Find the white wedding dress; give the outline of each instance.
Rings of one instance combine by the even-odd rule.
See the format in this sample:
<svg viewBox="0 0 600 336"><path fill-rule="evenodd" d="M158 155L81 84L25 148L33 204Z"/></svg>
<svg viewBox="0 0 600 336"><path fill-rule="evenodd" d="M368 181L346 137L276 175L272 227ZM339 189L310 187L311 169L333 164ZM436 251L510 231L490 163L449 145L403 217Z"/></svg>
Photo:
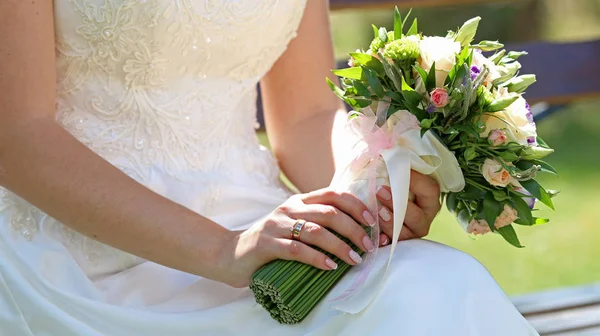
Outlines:
<svg viewBox="0 0 600 336"><path fill-rule="evenodd" d="M271 154L259 146L255 133L256 84L283 52L296 33L306 0L54 0L58 83L56 102L56 119L81 142L148 188L205 216L230 229L245 229L291 195L278 181L279 170ZM279 325L255 302L249 289L237 289L147 261L99 243L70 230L9 191L0 188L0 336L42 335L47 336L96 335L124 336L203 335L360 335L383 334L418 335L537 335L484 268L472 258L449 247L423 240L400 242L382 291L366 309L354 316L332 309L327 301L347 288L353 277L353 269L301 325ZM388 256L378 252L374 265L381 265Z"/></svg>

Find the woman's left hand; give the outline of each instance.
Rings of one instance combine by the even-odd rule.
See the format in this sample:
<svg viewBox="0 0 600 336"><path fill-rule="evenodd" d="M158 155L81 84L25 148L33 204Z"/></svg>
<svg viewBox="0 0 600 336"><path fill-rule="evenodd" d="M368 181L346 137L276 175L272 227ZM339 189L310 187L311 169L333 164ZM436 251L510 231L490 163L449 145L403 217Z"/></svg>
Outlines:
<svg viewBox="0 0 600 336"><path fill-rule="evenodd" d="M411 170L410 183L410 191L415 195L414 199L408 201L404 224L400 236L400 240L404 240L416 238L422 238L428 234L433 220L441 209L440 196L440 189L438 184L433 178ZM393 208L391 191L389 187L383 186L377 192L377 198L381 204L379 208L379 220L382 233L380 235L380 246L388 245L391 241L393 229Z"/></svg>

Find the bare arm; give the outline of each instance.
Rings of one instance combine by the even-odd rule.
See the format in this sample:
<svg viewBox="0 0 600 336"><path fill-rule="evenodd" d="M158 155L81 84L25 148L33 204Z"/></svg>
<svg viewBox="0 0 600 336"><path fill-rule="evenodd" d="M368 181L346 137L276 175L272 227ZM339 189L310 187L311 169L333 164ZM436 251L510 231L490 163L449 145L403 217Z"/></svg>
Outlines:
<svg viewBox="0 0 600 336"><path fill-rule="evenodd" d="M61 222L86 235L123 250L168 266L210 278L220 278L215 262L225 240L232 236L229 231L189 210L150 191L105 161L75 139L54 121L55 71L52 1L1 0L0 5L0 184L19 195Z"/></svg>
<svg viewBox="0 0 600 336"><path fill-rule="evenodd" d="M335 67L329 23L329 10L328 1L318 0L307 0L304 16L298 31L298 35L290 44L288 49L276 63L261 83L268 136L274 152L284 173L302 191L314 190L328 185L334 172L335 167L333 142L342 141L347 136L343 130L346 116L342 103L331 93L324 78L329 77L333 82L337 81L330 71ZM342 154L343 146L336 149L335 154Z"/></svg>

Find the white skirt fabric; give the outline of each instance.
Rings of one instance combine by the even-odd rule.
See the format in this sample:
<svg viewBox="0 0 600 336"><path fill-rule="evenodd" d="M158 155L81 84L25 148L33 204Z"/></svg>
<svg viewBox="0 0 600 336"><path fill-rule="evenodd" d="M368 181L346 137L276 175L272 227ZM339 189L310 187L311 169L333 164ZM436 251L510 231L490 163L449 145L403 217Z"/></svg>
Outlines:
<svg viewBox="0 0 600 336"><path fill-rule="evenodd" d="M331 308L329 301L348 288L356 270L351 270L306 319L298 325L282 325L272 319L262 307L256 304L249 288L237 289L147 261L141 261L125 270L90 278L60 240L54 238L44 226L31 241L15 238L8 225L0 225L0 336L40 335L47 336L96 335L125 336L136 335L155 336L240 335L366 335L385 334L408 335L538 335L519 313L485 268L473 258L455 249L427 240L403 241L398 246L382 291L363 312L353 315L342 313ZM266 192L263 198L237 204L234 208L230 206L217 217L220 223L228 223L237 228L250 225L238 225L245 218L255 218L260 213L265 214L272 210L274 199L267 200ZM376 254L373 267L382 267L387 260L387 247ZM9 215L2 214L0 221L9 221ZM262 193L254 191L255 198Z"/></svg>

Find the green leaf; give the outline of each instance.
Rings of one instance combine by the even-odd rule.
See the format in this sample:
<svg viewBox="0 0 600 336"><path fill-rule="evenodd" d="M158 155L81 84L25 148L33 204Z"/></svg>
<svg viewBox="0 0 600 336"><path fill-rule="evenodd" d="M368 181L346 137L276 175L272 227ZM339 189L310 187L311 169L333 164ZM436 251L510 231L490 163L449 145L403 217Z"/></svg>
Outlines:
<svg viewBox="0 0 600 336"><path fill-rule="evenodd" d="M380 60L370 54L355 52L350 53L350 55L354 60L356 64L359 64L369 68L376 71L380 76L384 76L385 74L383 65Z"/></svg>
<svg viewBox="0 0 600 336"><path fill-rule="evenodd" d="M373 91L379 98L383 98L385 94L384 89L382 85L375 72L374 71L367 68L364 68L364 69L363 73L367 80L370 86Z"/></svg>
<svg viewBox="0 0 600 336"><path fill-rule="evenodd" d="M474 200L481 199L485 193L484 191L470 184L466 184L465 188L463 190L459 195L461 199L470 200Z"/></svg>
<svg viewBox="0 0 600 336"><path fill-rule="evenodd" d="M404 99L402 95L400 93L393 91L387 91L385 94L386 97L390 97L393 100L399 103L404 103Z"/></svg>
<svg viewBox="0 0 600 336"><path fill-rule="evenodd" d="M505 45L502 44L497 41L490 41L484 40L473 46L471 47L477 48L483 51L493 51L501 48Z"/></svg>
<svg viewBox="0 0 600 336"><path fill-rule="evenodd" d="M397 40L402 38L402 28L403 30L401 15L399 10L397 6L395 7L394 18L394 39Z"/></svg>
<svg viewBox="0 0 600 336"><path fill-rule="evenodd" d="M521 93L525 91L529 86L536 82L536 75L520 75L522 76L515 77L507 81L502 85L506 86L509 92L514 92Z"/></svg>
<svg viewBox="0 0 600 336"><path fill-rule="evenodd" d="M504 239L512 245L518 248L521 248L525 246L522 246L512 225L508 225L499 229L498 230Z"/></svg>
<svg viewBox="0 0 600 336"><path fill-rule="evenodd" d="M407 14L403 20L402 23L402 30L404 26L405 25L407 20L410 16L412 12L412 8L410 8Z"/></svg>
<svg viewBox="0 0 600 336"><path fill-rule="evenodd" d="M420 125L422 129L429 129L434 121L436 119L423 119L420 121Z"/></svg>
<svg viewBox="0 0 600 336"><path fill-rule="evenodd" d="M427 82L427 79L428 75L427 71L426 71L417 64L416 64L412 67L416 70L424 84L428 83Z"/></svg>
<svg viewBox="0 0 600 336"><path fill-rule="evenodd" d="M554 210L554 206L549 194L546 191L540 184L533 179L525 181L520 181L521 185L534 197L553 210Z"/></svg>
<svg viewBox="0 0 600 336"><path fill-rule="evenodd" d="M509 106L517 100L520 96L518 95L512 95L512 96L500 98L493 100L491 104L487 107L486 112L495 112L503 110Z"/></svg>
<svg viewBox="0 0 600 336"><path fill-rule="evenodd" d="M547 144L541 137L537 136L536 142L537 142L539 146L545 148L550 149L550 148Z"/></svg>
<svg viewBox="0 0 600 336"><path fill-rule="evenodd" d="M484 217L490 228L493 232L496 229L494 225L497 218L502 213L503 209L503 203L496 201L492 193L488 192L485 196L483 201L483 205Z"/></svg>
<svg viewBox="0 0 600 336"><path fill-rule="evenodd" d="M552 149L537 146L533 147L527 147L522 150L520 154L521 154L521 158L525 160L532 160L541 159L553 153L555 151Z"/></svg>
<svg viewBox="0 0 600 336"><path fill-rule="evenodd" d="M388 40L387 31L385 27L381 27L379 30L378 36L381 41L385 43L389 41Z"/></svg>
<svg viewBox="0 0 600 336"><path fill-rule="evenodd" d="M454 214L458 203L456 193L452 193L452 192L448 194L447 195L445 199L445 200L447 208L450 212Z"/></svg>
<svg viewBox="0 0 600 336"><path fill-rule="evenodd" d="M427 77L427 81L425 83L427 92L431 92L437 85L436 82L435 63L434 61L430 69L429 70Z"/></svg>
<svg viewBox="0 0 600 336"><path fill-rule="evenodd" d="M413 21L413 22L407 33L407 36L416 35L418 34L418 29L417 24L418 26L417 19L416 17Z"/></svg>
<svg viewBox="0 0 600 336"><path fill-rule="evenodd" d="M457 219L460 225L466 230L467 226L468 227L470 220L470 214L468 210L467 209L463 209L458 212Z"/></svg>
<svg viewBox="0 0 600 336"><path fill-rule="evenodd" d="M378 37L379 35L379 30L373 23L372 26L374 35L374 39Z"/></svg>
<svg viewBox="0 0 600 336"><path fill-rule="evenodd" d="M475 149L475 147L470 147L466 149L463 155L464 155L464 157L467 162L471 161L477 157L477 153Z"/></svg>
<svg viewBox="0 0 600 336"><path fill-rule="evenodd" d="M344 97L343 99L347 104L356 109L359 109L367 107L371 105L372 101L368 99L356 98L348 97Z"/></svg>
<svg viewBox="0 0 600 336"><path fill-rule="evenodd" d="M362 82L358 80L354 80L352 84L354 88L355 88L358 95L365 97L370 97L371 95L371 93L366 85L362 83Z"/></svg>
<svg viewBox="0 0 600 336"><path fill-rule="evenodd" d="M332 70L332 73L340 77L354 79L358 80L362 79L363 75L363 68L361 67L350 67L352 68L347 68L335 70Z"/></svg>
<svg viewBox="0 0 600 336"><path fill-rule="evenodd" d="M416 106L418 105L422 98L420 94L415 91L406 81L404 77L401 78L402 82L402 91L401 91L406 101L410 104Z"/></svg>
<svg viewBox="0 0 600 336"><path fill-rule="evenodd" d="M337 97L342 100L345 100L344 94L345 94L343 90L341 89L336 85L328 78L326 78L327 84L328 84L330 88Z"/></svg>
<svg viewBox="0 0 600 336"><path fill-rule="evenodd" d="M557 175L559 175L558 174L554 168L549 164L544 161L540 160L521 160L515 163L515 164L518 168L522 170L526 170L530 168L534 165L538 165L541 166L541 171L551 173Z"/></svg>
<svg viewBox="0 0 600 336"><path fill-rule="evenodd" d="M518 217L522 223L527 223L521 225L533 225L534 222L531 210L528 205L523 199L523 198L517 195L512 195L510 205L517 211Z"/></svg>
<svg viewBox="0 0 600 336"><path fill-rule="evenodd" d="M493 194L495 200L499 202L502 202L506 200L508 200L511 198L504 190L506 189L501 189L503 190L492 190L492 194Z"/></svg>
<svg viewBox="0 0 600 336"><path fill-rule="evenodd" d="M379 55L383 61L382 62L386 74L392 81L396 90L401 92L402 90L402 76L397 70L394 65L390 64L386 58L380 53L379 54Z"/></svg>
<svg viewBox="0 0 600 336"><path fill-rule="evenodd" d="M489 56L489 60L493 62L493 63L497 65L502 59L506 53L506 50L502 50L495 53L495 54L490 57Z"/></svg>
<svg viewBox="0 0 600 336"><path fill-rule="evenodd" d="M481 19L480 17L476 17L471 19L464 23L457 33L455 37L455 41L459 42L463 47L468 46L474 38L476 34L479 22Z"/></svg>
<svg viewBox="0 0 600 336"><path fill-rule="evenodd" d="M510 51L507 56L509 58L516 60L520 57L526 55L528 55L528 52L524 51L518 52L514 51Z"/></svg>
<svg viewBox="0 0 600 336"><path fill-rule="evenodd" d="M498 153L499 155L504 161L509 162L513 162L519 159L519 156L513 152L511 151L506 151Z"/></svg>

